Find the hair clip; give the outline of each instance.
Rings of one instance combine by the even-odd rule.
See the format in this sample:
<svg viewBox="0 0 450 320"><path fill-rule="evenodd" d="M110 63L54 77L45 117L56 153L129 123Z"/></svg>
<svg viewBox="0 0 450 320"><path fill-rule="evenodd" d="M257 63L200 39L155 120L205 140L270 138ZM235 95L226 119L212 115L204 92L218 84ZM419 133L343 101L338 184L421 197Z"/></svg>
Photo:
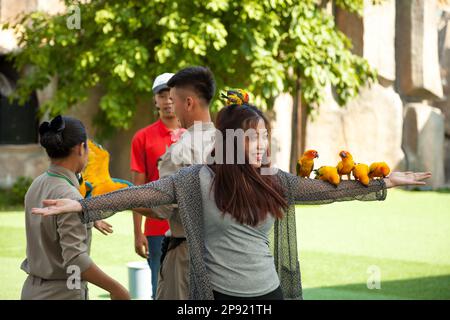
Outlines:
<svg viewBox="0 0 450 320"><path fill-rule="evenodd" d="M51 130L57 133L62 132L65 128L65 122L61 115L57 115L50 123L50 126Z"/></svg>
<svg viewBox="0 0 450 320"><path fill-rule="evenodd" d="M50 123L46 121L42 123L39 127L39 133L41 136L47 132L50 131Z"/></svg>
<svg viewBox="0 0 450 320"><path fill-rule="evenodd" d="M39 134L42 135L50 131L57 133L58 133L62 132L65 128L65 123L63 117L59 115L52 120L50 122L46 121L42 123L39 127Z"/></svg>

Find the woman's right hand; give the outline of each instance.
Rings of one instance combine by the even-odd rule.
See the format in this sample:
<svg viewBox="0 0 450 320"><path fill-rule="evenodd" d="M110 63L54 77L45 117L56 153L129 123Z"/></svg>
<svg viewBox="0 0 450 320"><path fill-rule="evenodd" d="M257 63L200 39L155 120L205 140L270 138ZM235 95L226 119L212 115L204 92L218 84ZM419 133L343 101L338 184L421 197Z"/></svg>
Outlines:
<svg viewBox="0 0 450 320"><path fill-rule="evenodd" d="M32 208L31 212L33 214L45 216L55 215L68 213L72 213L76 212L81 213L82 211L82 206L78 201L70 199L60 199L52 200L48 199L43 201L43 208Z"/></svg>

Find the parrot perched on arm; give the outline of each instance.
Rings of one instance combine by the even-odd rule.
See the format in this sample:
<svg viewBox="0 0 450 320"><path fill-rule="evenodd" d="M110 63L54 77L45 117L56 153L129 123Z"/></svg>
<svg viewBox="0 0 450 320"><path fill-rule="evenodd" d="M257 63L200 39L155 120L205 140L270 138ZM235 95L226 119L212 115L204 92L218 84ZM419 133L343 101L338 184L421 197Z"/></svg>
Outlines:
<svg viewBox="0 0 450 320"><path fill-rule="evenodd" d="M374 177L384 178L389 175L390 171L390 169L386 162L375 162L371 164L369 168L369 178L376 178Z"/></svg>
<svg viewBox="0 0 450 320"><path fill-rule="evenodd" d="M347 175L348 180L350 180L350 175L355 165L355 163L351 154L347 151L340 151L339 156L340 156L342 160L338 163L337 168L338 173L340 177L341 179L343 175Z"/></svg>
<svg viewBox="0 0 450 320"><path fill-rule="evenodd" d="M337 187L338 186L340 182L340 178L336 167L330 166L323 166L313 171L316 173L315 179L326 181L336 186Z"/></svg>
<svg viewBox="0 0 450 320"><path fill-rule="evenodd" d="M364 185L367 186L369 185L370 178L369 177L369 169L368 165L361 163L359 163L355 165L352 171L354 178Z"/></svg>
<svg viewBox="0 0 450 320"><path fill-rule="evenodd" d="M299 176L309 178L312 171L313 171L314 167L314 160L315 158L319 158L319 153L315 150L308 150L303 153L303 154L300 159L298 159L296 167L296 172L298 177Z"/></svg>

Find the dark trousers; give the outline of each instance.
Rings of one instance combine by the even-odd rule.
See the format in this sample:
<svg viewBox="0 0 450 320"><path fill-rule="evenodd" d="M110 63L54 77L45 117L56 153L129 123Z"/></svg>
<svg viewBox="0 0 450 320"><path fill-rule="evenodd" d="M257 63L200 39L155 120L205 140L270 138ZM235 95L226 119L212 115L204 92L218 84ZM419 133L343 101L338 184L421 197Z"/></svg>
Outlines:
<svg viewBox="0 0 450 320"><path fill-rule="evenodd" d="M284 300L284 298L281 287L279 286L278 288L273 291L261 296L251 297L242 297L232 296L217 292L218 291L213 291L215 301L216 300Z"/></svg>

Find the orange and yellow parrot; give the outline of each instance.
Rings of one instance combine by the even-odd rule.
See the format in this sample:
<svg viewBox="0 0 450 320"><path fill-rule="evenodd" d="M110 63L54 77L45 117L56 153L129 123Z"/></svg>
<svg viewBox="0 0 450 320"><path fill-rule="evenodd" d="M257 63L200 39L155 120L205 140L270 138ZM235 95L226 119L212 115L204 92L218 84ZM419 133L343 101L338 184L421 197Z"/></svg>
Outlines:
<svg viewBox="0 0 450 320"><path fill-rule="evenodd" d="M314 160L315 158L319 158L319 153L315 150L308 150L303 153L303 154L298 160L296 166L296 170L297 176L308 178L310 177L310 175L314 168Z"/></svg>
<svg viewBox="0 0 450 320"><path fill-rule="evenodd" d="M351 154L347 151L342 150L339 154L342 160L339 162L336 168L341 179L342 179L342 175L347 175L348 180L350 180L350 175L355 165L355 163Z"/></svg>
<svg viewBox="0 0 450 320"><path fill-rule="evenodd" d="M368 165L362 163L358 163L357 165L356 163L352 171L354 178L364 185L367 186L369 185L370 178L369 177L369 169Z"/></svg>
<svg viewBox="0 0 450 320"><path fill-rule="evenodd" d="M390 169L386 162L375 162L371 164L369 168L369 178L373 179L374 178L384 178L389 175L390 171Z"/></svg>
<svg viewBox="0 0 450 320"><path fill-rule="evenodd" d="M337 187L338 186L340 182L340 178L337 171L337 168L332 166L323 166L313 171L316 173L315 179L326 181L336 186Z"/></svg>
<svg viewBox="0 0 450 320"><path fill-rule="evenodd" d="M84 181L80 187L80 192L84 197L89 191L91 196L96 196L117 190L128 187L131 184L124 181L111 178L109 171L109 164L110 156L108 152L100 146L96 144L92 141L88 139L88 146L89 150L88 159L88 163L82 174Z"/></svg>

